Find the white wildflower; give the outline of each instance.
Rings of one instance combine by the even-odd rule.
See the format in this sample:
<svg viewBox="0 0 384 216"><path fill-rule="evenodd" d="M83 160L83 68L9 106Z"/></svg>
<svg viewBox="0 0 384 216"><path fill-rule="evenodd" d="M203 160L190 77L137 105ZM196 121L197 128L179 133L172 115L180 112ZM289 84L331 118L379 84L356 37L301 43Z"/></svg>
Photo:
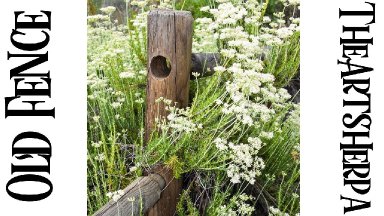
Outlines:
<svg viewBox="0 0 384 216"><path fill-rule="evenodd" d="M119 77L122 78L131 78L135 77L135 73L128 71L127 72L123 72L119 74Z"/></svg>
<svg viewBox="0 0 384 216"><path fill-rule="evenodd" d="M234 49L222 49L220 52L224 57L231 58L235 57L235 54L238 52Z"/></svg>
<svg viewBox="0 0 384 216"><path fill-rule="evenodd" d="M268 16L264 16L263 18L263 22L266 23L267 23L271 22L271 18Z"/></svg>
<svg viewBox="0 0 384 216"><path fill-rule="evenodd" d="M292 5L296 6L300 4L300 0L288 0L289 4Z"/></svg>
<svg viewBox="0 0 384 216"><path fill-rule="evenodd" d="M124 97L120 97L116 99L118 100L117 101L121 103L125 102L125 98Z"/></svg>
<svg viewBox="0 0 384 216"><path fill-rule="evenodd" d="M99 122L100 116L93 116L92 118L95 122Z"/></svg>
<svg viewBox="0 0 384 216"><path fill-rule="evenodd" d="M131 5L135 5L141 8L143 8L147 5L148 1L149 0L133 0L131 3Z"/></svg>
<svg viewBox="0 0 384 216"><path fill-rule="evenodd" d="M241 143L239 144L235 144L224 139L220 138L216 138L213 142L220 151L228 156L230 160L230 162L227 168L227 175L232 183L235 184L239 183L243 180L249 182L250 184L254 184L257 176L261 175L261 170L264 169L264 162L259 156L258 158L258 153L262 146L262 142L259 138L249 137L248 140L249 144L245 144Z"/></svg>
<svg viewBox="0 0 384 216"><path fill-rule="evenodd" d="M117 54L121 54L124 53L124 50L122 49L116 49L113 51Z"/></svg>
<svg viewBox="0 0 384 216"><path fill-rule="evenodd" d="M113 102L111 105L112 107L116 109L116 108L120 108L122 105L122 103L118 102Z"/></svg>
<svg viewBox="0 0 384 216"><path fill-rule="evenodd" d="M269 211L269 215L272 216L289 216L289 214L287 213L285 213L280 210L279 209L272 206L270 206Z"/></svg>
<svg viewBox="0 0 384 216"><path fill-rule="evenodd" d="M135 197L129 197L128 196L127 201L132 202L136 201L135 200Z"/></svg>
<svg viewBox="0 0 384 216"><path fill-rule="evenodd" d="M200 10L200 11L204 12L208 12L210 8L209 6L203 6L205 7L201 7Z"/></svg>
<svg viewBox="0 0 384 216"><path fill-rule="evenodd" d="M260 137L268 140L273 138L274 133L272 132L267 132L263 131L260 133Z"/></svg>
<svg viewBox="0 0 384 216"><path fill-rule="evenodd" d="M105 157L104 153L101 153L95 156L95 160L100 161L104 161L106 157Z"/></svg>
<svg viewBox="0 0 384 216"><path fill-rule="evenodd" d="M213 142L214 142L217 148L222 151L225 150L229 149L228 148L227 145L227 141L223 139L219 138L216 138Z"/></svg>
<svg viewBox="0 0 384 216"><path fill-rule="evenodd" d="M143 98L139 98L135 100L135 103L142 104L145 102Z"/></svg>
<svg viewBox="0 0 384 216"><path fill-rule="evenodd" d="M155 102L158 103L164 100L164 98L162 97L160 97L156 99Z"/></svg>
<svg viewBox="0 0 384 216"><path fill-rule="evenodd" d="M216 66L215 68L214 66L214 71L217 73L221 73L226 71L226 68L222 66Z"/></svg>
<svg viewBox="0 0 384 216"><path fill-rule="evenodd" d="M101 10L104 14L108 14L109 15L113 13L114 11L115 13L116 8L112 6L107 6L109 7L100 8L100 12Z"/></svg>
<svg viewBox="0 0 384 216"><path fill-rule="evenodd" d="M219 214L217 215L234 216L249 216L254 214L255 208L254 206L248 203L247 202L255 200L255 198L246 194L243 194L245 193L233 196L230 200L230 204L228 206L226 205L219 206L218 211L219 209Z"/></svg>
<svg viewBox="0 0 384 216"><path fill-rule="evenodd" d="M216 99L215 102L217 105L222 105L223 103L224 102L220 99Z"/></svg>
<svg viewBox="0 0 384 216"><path fill-rule="evenodd" d="M197 78L198 77L200 76L200 73L196 72L192 72L192 75Z"/></svg>
<svg viewBox="0 0 384 216"><path fill-rule="evenodd" d="M138 168L135 166L133 166L129 168L129 172L135 172Z"/></svg>
<svg viewBox="0 0 384 216"><path fill-rule="evenodd" d="M99 148L102 144L102 142L100 141L98 142L94 142L90 145L95 148Z"/></svg>
<svg viewBox="0 0 384 216"><path fill-rule="evenodd" d="M87 18L88 24L93 24L99 22L101 22L109 20L109 17L105 15L97 14L99 15L95 15L89 16Z"/></svg>
<svg viewBox="0 0 384 216"><path fill-rule="evenodd" d="M139 73L141 75L146 76L147 74L147 70L140 70Z"/></svg>
<svg viewBox="0 0 384 216"><path fill-rule="evenodd" d="M292 193L292 197L295 199L298 199L299 197L300 196L296 193Z"/></svg>
<svg viewBox="0 0 384 216"><path fill-rule="evenodd" d="M124 191L123 190L119 190L114 192L109 192L106 194L108 198L112 198L112 200L116 202L124 195Z"/></svg>
<svg viewBox="0 0 384 216"><path fill-rule="evenodd" d="M283 39L287 38L293 34L293 31L289 28L280 28L278 29L277 29L276 33L279 38Z"/></svg>

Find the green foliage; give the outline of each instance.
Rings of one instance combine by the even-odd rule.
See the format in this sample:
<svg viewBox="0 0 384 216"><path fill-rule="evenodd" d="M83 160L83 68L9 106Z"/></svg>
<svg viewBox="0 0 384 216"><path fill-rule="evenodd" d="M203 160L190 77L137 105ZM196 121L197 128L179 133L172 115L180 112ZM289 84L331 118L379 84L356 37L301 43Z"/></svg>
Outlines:
<svg viewBox="0 0 384 216"><path fill-rule="evenodd" d="M269 53L266 57L265 64L265 72L273 74L276 78L276 86L281 87L287 86L291 79L296 76L299 70L300 60L300 33L296 32L288 39L287 43L281 44L283 45L278 45L271 47L271 51Z"/></svg>
<svg viewBox="0 0 384 216"><path fill-rule="evenodd" d="M194 205L194 204L189 196L190 191L188 190L184 190L181 195L180 198L179 202L177 204L177 208L176 206L178 216L199 216L200 214L198 210Z"/></svg>
<svg viewBox="0 0 384 216"><path fill-rule="evenodd" d="M88 213L92 214L108 201L107 193L119 190L128 185L140 172L130 173L128 167L134 166L132 155L139 153L143 140L142 134L144 123L144 115L145 105L142 101L145 96L145 75L139 73L143 68L142 64L131 48L134 45L130 42L137 36L127 35L127 28L114 26L107 16L89 17L88 43L88 146ZM122 78L121 74L130 76Z"/></svg>
<svg viewBox="0 0 384 216"><path fill-rule="evenodd" d="M184 162L179 159L176 155L173 155L166 161L164 163L167 167L173 171L173 174L177 179L180 178L183 171Z"/></svg>
<svg viewBox="0 0 384 216"><path fill-rule="evenodd" d="M200 8L208 5L209 6L214 6L215 4L216 3L212 0L178 0L176 3L176 9L179 10L191 11L193 17L196 18L206 17L204 13L200 11Z"/></svg>
<svg viewBox="0 0 384 216"><path fill-rule="evenodd" d="M299 166L300 160L299 156L300 154L300 133L299 114L300 110L298 106L294 106L289 115L282 126L281 130L271 139L269 144L265 146L264 151L261 153L266 161L265 171L267 177L263 180L268 183L266 187L275 199L275 207L278 207L279 209L292 215L296 212L299 212L299 203L298 196L299 192L300 164Z"/></svg>

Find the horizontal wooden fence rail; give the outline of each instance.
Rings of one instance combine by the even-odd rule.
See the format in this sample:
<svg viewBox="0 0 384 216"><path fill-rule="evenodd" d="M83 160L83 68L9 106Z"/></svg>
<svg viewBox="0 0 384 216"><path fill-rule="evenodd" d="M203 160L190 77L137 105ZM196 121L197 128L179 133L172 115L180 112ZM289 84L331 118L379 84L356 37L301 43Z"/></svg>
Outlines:
<svg viewBox="0 0 384 216"><path fill-rule="evenodd" d="M219 53L192 53L191 58L191 75L190 77L191 79L195 79L196 77L192 75L193 72L196 72L200 75L197 77L204 77L212 75L214 72L214 67L216 67L220 62L220 57Z"/></svg>
<svg viewBox="0 0 384 216"><path fill-rule="evenodd" d="M163 177L157 174L150 174L150 175L138 178L123 190L124 195L123 195L116 201L112 200L96 212L93 216L136 216L141 215L142 212L146 212L160 199L162 190L167 186Z"/></svg>

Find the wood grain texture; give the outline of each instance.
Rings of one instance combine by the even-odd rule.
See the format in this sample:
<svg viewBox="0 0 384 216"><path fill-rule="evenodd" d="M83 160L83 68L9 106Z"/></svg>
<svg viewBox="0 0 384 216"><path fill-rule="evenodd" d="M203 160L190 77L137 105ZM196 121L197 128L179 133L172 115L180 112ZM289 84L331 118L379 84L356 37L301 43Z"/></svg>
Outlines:
<svg viewBox="0 0 384 216"><path fill-rule="evenodd" d="M148 18L148 63L147 98L145 138L147 142L151 133L155 125L155 119L161 117L165 117L167 114L164 104L154 102L161 97L177 102L177 107L186 107L188 104L189 86L191 62L192 36L192 25L193 19L190 12L166 10L154 10L149 13ZM148 213L149 216L171 216L175 214L176 206L181 190L181 181L173 178L172 171L161 165L151 171L161 175L166 180L166 187L162 193L161 198ZM158 61L160 59L167 59L167 63ZM166 69L170 69L169 74Z"/></svg>
<svg viewBox="0 0 384 216"><path fill-rule="evenodd" d="M158 165L152 169L152 172L159 174L163 177L166 183L166 188L161 192L161 197L155 205L147 211L147 216L171 216L176 215L176 206L179 200L179 197L181 193L182 187L182 183L181 179L174 178L172 171L163 165Z"/></svg>
<svg viewBox="0 0 384 216"><path fill-rule="evenodd" d="M112 200L95 213L94 216L134 216L141 215L140 212L147 212L149 208L153 206L160 198L161 191L165 188L166 184L165 179L160 175L156 174L152 174L144 177L140 177L133 182L123 190L125 194L116 201Z"/></svg>

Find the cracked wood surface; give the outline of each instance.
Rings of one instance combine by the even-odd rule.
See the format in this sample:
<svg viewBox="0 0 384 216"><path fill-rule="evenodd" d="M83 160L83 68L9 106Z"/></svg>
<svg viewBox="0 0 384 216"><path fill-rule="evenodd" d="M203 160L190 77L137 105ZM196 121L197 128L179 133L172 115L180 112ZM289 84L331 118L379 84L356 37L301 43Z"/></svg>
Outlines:
<svg viewBox="0 0 384 216"><path fill-rule="evenodd" d="M155 101L161 97L177 102L177 107L186 107L188 104L189 88L189 84L191 68L192 32L192 25L193 19L190 12L183 11L161 10L153 10L148 15L148 29L147 31L148 60L147 96L145 140L148 141L155 125L155 119L168 116L164 103L156 103ZM151 171L159 174L165 179L166 187L163 191L160 199L148 212L148 216L171 216L175 214L177 204L182 186L181 180L173 178L172 170L170 170L161 164Z"/></svg>

